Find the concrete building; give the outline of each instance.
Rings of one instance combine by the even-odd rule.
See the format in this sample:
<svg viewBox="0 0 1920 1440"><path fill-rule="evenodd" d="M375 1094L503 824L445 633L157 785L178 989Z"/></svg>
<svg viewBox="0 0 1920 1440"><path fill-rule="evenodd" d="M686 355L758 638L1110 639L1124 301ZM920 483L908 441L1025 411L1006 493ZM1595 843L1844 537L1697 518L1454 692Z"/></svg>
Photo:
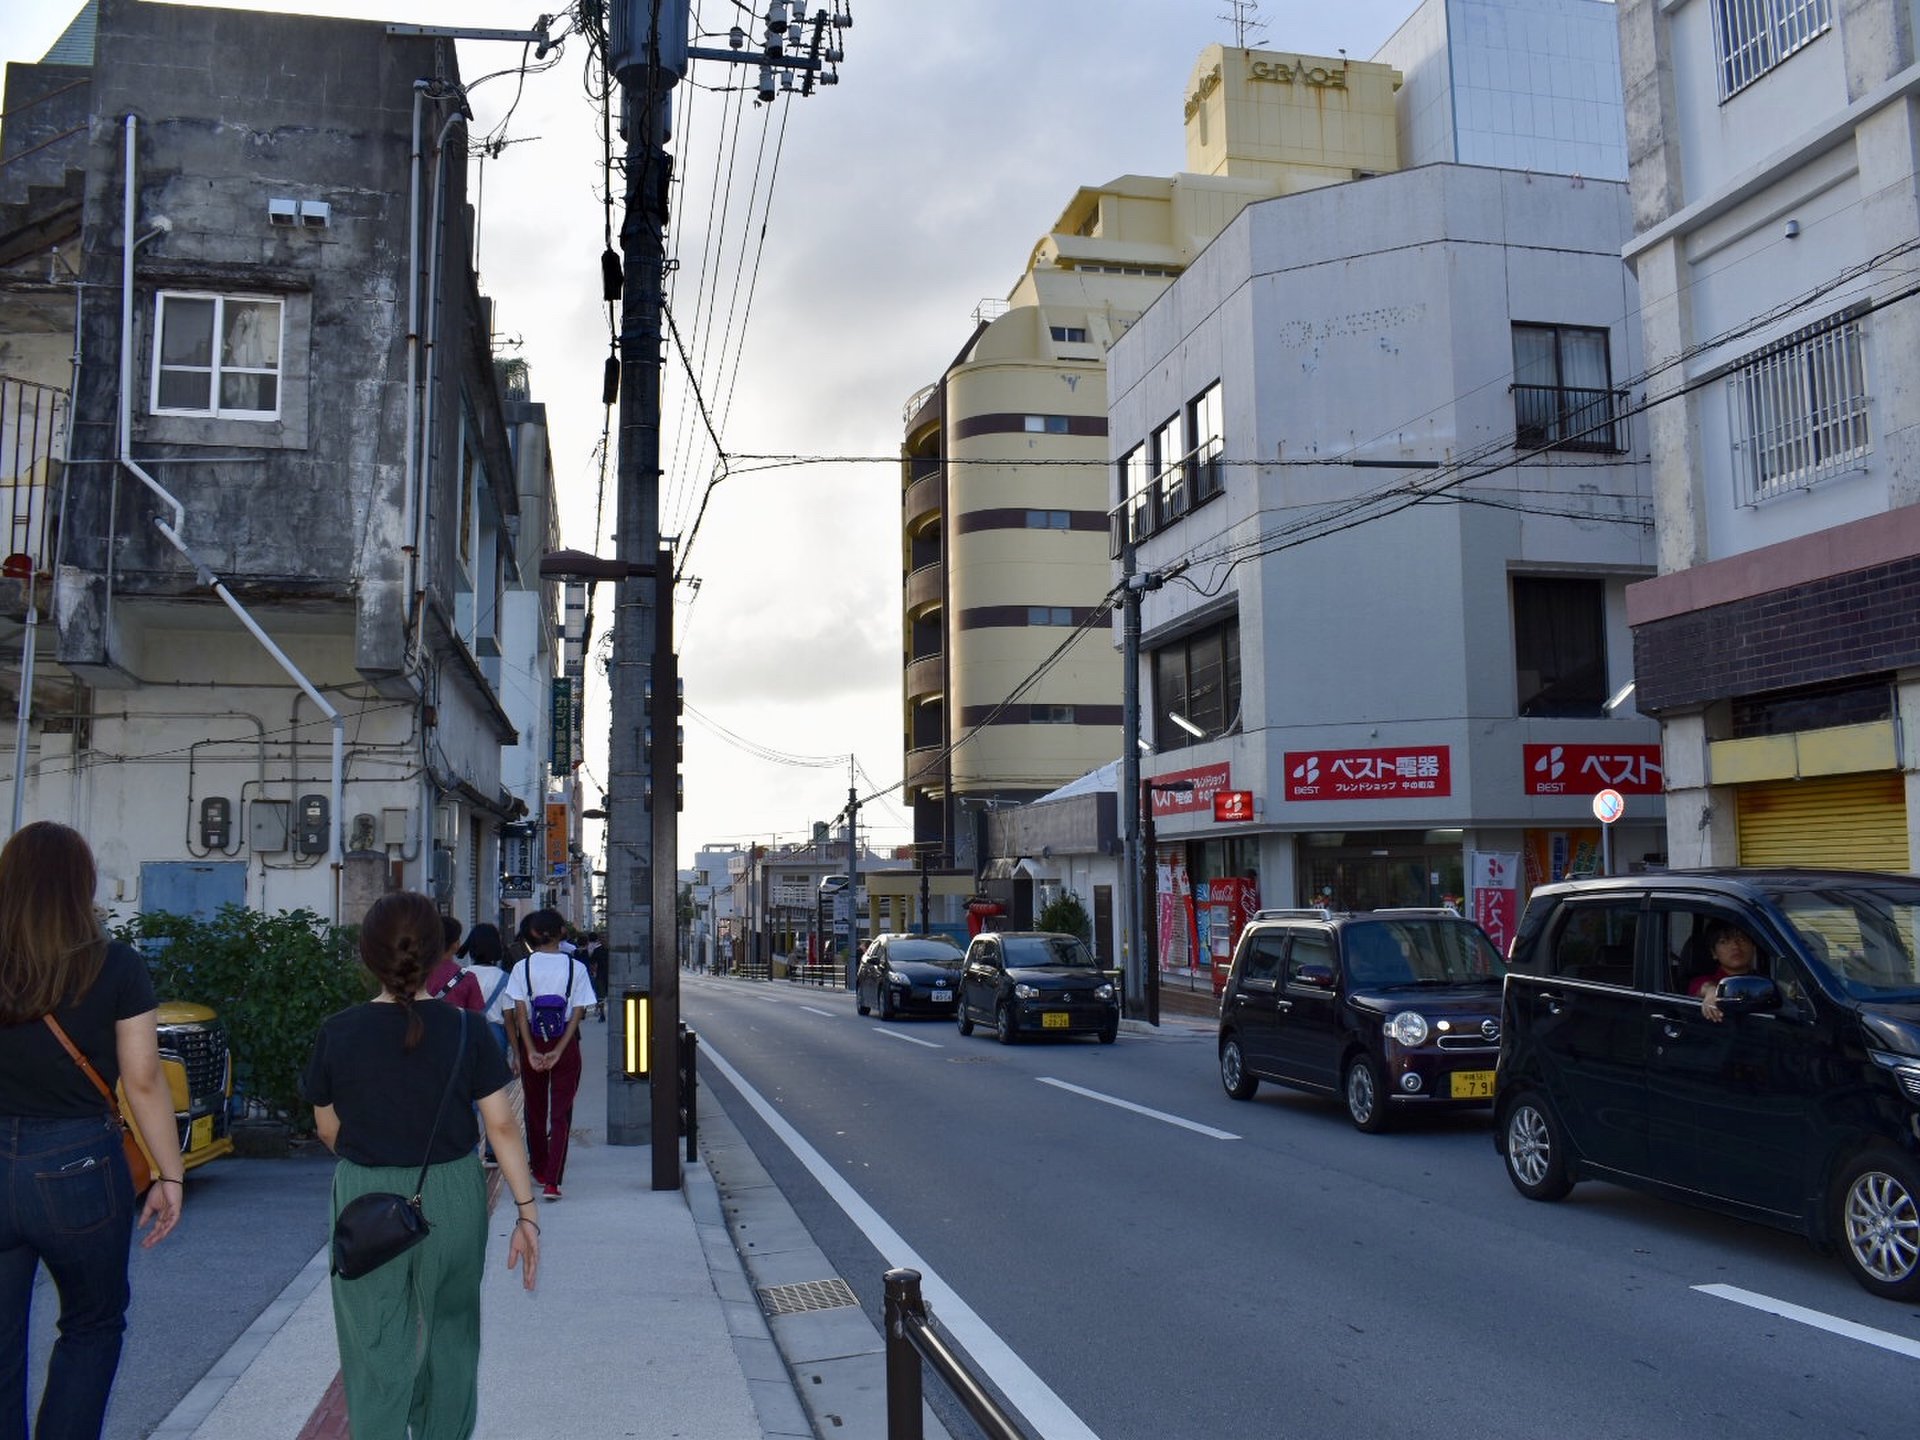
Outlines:
<svg viewBox="0 0 1920 1440"><path fill-rule="evenodd" d="M1109 590L1106 352L1245 204L1397 168L1393 99L1399 76L1390 66L1214 46L1199 57L1185 101L1186 170L1172 177L1125 176L1077 191L1037 246L1005 301L985 304L953 364L907 405L903 471L903 738L916 844L941 850L957 868L977 870L986 812L1042 796L1117 754L1122 713L1116 659L1104 645L1074 644L1031 685L1022 685L1082 628L1102 624Z"/></svg>
<svg viewBox="0 0 1920 1440"><path fill-rule="evenodd" d="M1163 965L1200 972L1231 945L1240 906L1322 904L1355 909L1476 899L1491 930L1510 924L1527 881L1600 865L1603 841L1589 804L1605 785L1628 795L1628 813L1611 834L1614 863L1655 859L1663 848L1657 727L1608 701L1631 676L1624 588L1652 570L1651 498L1626 388L1640 368L1636 297L1617 252L1629 229L1622 184L1443 164L1249 206L1114 346L1109 356L1113 495L1142 569L1165 579L1142 604L1142 731L1157 753L1141 764L1159 839L1152 906ZM1155 440L1181 424L1212 439L1198 456ZM1506 882L1473 877L1476 858Z"/></svg>
<svg viewBox="0 0 1920 1440"><path fill-rule="evenodd" d="M540 599L522 547L552 534L545 502L523 530L525 493L551 478L525 409L510 416L489 345L489 306L475 289L457 68L451 41L387 35L384 24L98 0L42 65L9 67L0 173L0 368L9 390L70 405L64 429L4 478L19 522L6 582L5 687L20 697L16 755L0 800L81 827L99 854L103 903L204 913L225 902L350 919L393 884L428 889L462 920L497 918L502 831L546 798L523 764L503 777L502 749L524 738L502 696L540 687L541 647L524 648Z"/></svg>
<svg viewBox="0 0 1920 1440"><path fill-rule="evenodd" d="M1672 862L1824 864L1910 870L1920 867L1914 736L1920 733L1920 508L1919 418L1920 314L1910 302L1912 253L1920 244L1920 194L1915 193L1920 81L1913 6L1902 0L1623 0L1619 8L1635 234L1626 248L1643 304L1660 575L1628 591L1639 705L1662 720Z"/></svg>

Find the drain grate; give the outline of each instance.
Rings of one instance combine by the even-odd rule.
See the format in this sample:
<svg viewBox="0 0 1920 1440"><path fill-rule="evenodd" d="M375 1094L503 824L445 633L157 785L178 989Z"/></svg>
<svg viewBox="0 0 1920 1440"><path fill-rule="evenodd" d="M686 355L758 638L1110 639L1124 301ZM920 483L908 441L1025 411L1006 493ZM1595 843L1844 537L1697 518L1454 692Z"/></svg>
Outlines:
<svg viewBox="0 0 1920 1440"><path fill-rule="evenodd" d="M758 1293L764 1311L769 1317L857 1306L859 1301L844 1280L835 1279L759 1288Z"/></svg>

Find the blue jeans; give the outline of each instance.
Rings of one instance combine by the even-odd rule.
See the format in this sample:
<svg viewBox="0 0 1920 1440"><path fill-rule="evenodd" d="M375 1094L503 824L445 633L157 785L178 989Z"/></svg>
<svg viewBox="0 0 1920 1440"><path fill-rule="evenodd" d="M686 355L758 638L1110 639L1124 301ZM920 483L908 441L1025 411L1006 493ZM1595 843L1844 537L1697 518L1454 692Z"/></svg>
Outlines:
<svg viewBox="0 0 1920 1440"><path fill-rule="evenodd" d="M29 1313L37 1265L44 1263L60 1295L59 1335L51 1351L45 1388L33 1432L35 1440L98 1440L120 1355L129 1296L128 1261L134 1217L134 1197L118 1135L104 1113L97 1119L0 1118L0 1440L27 1440L26 1357Z"/></svg>

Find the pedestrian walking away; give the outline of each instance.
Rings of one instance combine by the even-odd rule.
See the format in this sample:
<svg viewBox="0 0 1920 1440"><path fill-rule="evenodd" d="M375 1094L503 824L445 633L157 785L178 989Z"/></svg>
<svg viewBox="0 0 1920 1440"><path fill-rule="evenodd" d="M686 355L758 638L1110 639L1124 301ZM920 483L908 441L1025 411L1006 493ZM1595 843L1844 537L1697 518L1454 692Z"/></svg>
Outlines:
<svg viewBox="0 0 1920 1440"><path fill-rule="evenodd" d="M510 1025L517 1039L529 1155L535 1180L547 1200L561 1199L573 1106L583 1069L577 1034L587 1008L597 1003L586 965L561 950L565 921L556 909L539 909L524 918L519 935L530 952L511 972L506 993L517 1014Z"/></svg>
<svg viewBox="0 0 1920 1440"><path fill-rule="evenodd" d="M384 1193L415 1194L429 1227L423 1241L352 1280L337 1273L331 1279L336 1336L350 1427L361 1440L469 1440L477 1423L481 1282L487 1245L485 1180L477 1155L474 1101L518 1213L509 1239L507 1266L520 1269L525 1290L535 1287L540 1250L537 1205L527 1155L507 1098L507 1063L485 1028L461 1009L435 999L426 981L444 946L441 916L426 895L401 890L375 900L361 925L360 958L382 989L375 999L336 1014L323 1023L301 1084L320 1138L336 1153L332 1216L360 1195Z"/></svg>
<svg viewBox="0 0 1920 1440"><path fill-rule="evenodd" d="M586 960L588 965L590 981L594 988L596 999L596 1019L603 1023L606 1017L607 987L609 954L604 937L595 932L586 936L587 947Z"/></svg>
<svg viewBox="0 0 1920 1440"><path fill-rule="evenodd" d="M484 1011L487 1002L478 978L471 975L458 958L465 953L461 945L462 923L454 916L442 916L443 945L440 958L428 975L425 986L432 997L445 1000L459 1008L477 1012Z"/></svg>
<svg viewBox="0 0 1920 1440"><path fill-rule="evenodd" d="M34 822L17 831L0 851L0 1436L25 1440L27 1425L27 1341L35 1272L44 1264L60 1295L59 1329L32 1433L47 1440L98 1440L120 1358L129 1296L128 1259L136 1218L148 1247L172 1233L183 1211L184 1179L171 1095L159 1061L155 995L144 961L130 946L107 939L95 910L96 868L87 842L75 830L49 822ZM144 1196L136 1195L111 1094L120 1082L155 1169Z"/></svg>

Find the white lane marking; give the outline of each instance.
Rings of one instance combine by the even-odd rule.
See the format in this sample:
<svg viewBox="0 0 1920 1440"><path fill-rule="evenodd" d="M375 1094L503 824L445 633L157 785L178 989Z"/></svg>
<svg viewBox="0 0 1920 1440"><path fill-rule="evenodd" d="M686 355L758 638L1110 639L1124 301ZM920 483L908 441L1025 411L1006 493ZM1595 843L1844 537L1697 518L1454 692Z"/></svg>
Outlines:
<svg viewBox="0 0 1920 1440"><path fill-rule="evenodd" d="M1920 1342L1740 1288L1721 1284L1707 1284L1690 1287L1699 1292L1720 1298L1837 1335L1920 1360Z"/></svg>
<svg viewBox="0 0 1920 1440"><path fill-rule="evenodd" d="M836 1012L831 1012L808 1005L801 1005L800 1008L810 1013L823 1016L827 1018L839 1018Z"/></svg>
<svg viewBox="0 0 1920 1440"><path fill-rule="evenodd" d="M957 1294L768 1101L749 1085L708 1041L701 1046L702 1058L713 1063L863 1233L889 1267L908 1267L921 1272L923 1298L1037 1433L1054 1440L1099 1440L1096 1435Z"/></svg>
<svg viewBox="0 0 1920 1440"><path fill-rule="evenodd" d="M886 1027L874 1026L875 1033L928 1048L945 1048L940 1044L923 1040Z"/></svg>
<svg viewBox="0 0 1920 1440"><path fill-rule="evenodd" d="M1242 1136L1222 1130L1050 1077L1035 1077L1042 1083L1210 1137L1223 1140L1239 1140Z"/></svg>

